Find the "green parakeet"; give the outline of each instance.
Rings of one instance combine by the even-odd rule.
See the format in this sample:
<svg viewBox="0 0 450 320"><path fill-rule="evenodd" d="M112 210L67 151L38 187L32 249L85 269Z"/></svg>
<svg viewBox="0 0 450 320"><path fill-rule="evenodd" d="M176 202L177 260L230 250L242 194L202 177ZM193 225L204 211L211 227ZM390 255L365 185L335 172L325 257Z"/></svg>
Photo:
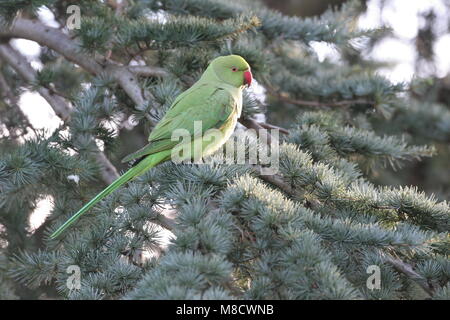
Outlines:
<svg viewBox="0 0 450 320"><path fill-rule="evenodd" d="M236 55L220 56L213 60L198 81L190 88L178 96L165 115L152 131L148 138L149 144L136 152L129 155L121 161L126 162L138 159L136 164L87 203L75 214L56 230L50 237L54 239L86 212L97 203L122 185L157 165L171 159L176 147L179 157L183 157L183 150L190 150L184 156L197 159L211 154L222 146L229 138L233 132L241 113L242 107L242 92L245 86L249 86L252 81L252 75L249 64L241 57ZM190 135L191 139L184 143L172 139L172 133L177 129L182 129ZM201 122L201 130L196 126L196 121ZM218 131L221 136L216 136Z"/></svg>

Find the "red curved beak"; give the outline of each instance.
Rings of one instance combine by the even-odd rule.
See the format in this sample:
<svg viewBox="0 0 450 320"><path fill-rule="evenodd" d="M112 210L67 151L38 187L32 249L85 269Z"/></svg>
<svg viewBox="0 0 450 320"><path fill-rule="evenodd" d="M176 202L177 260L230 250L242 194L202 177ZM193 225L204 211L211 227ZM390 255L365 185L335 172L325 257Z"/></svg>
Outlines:
<svg viewBox="0 0 450 320"><path fill-rule="evenodd" d="M249 70L248 70L244 72L244 84L250 86L253 78L252 75L251 71Z"/></svg>

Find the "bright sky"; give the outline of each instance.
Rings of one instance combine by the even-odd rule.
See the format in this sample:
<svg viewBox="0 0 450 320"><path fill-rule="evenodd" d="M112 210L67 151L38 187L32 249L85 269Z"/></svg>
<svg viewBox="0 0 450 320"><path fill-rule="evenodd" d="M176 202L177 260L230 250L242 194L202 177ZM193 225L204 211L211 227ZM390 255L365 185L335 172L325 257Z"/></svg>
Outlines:
<svg viewBox="0 0 450 320"><path fill-rule="evenodd" d="M359 19L359 26L363 29L375 28L384 25L392 27L394 35L384 40L376 46L369 56L377 60L396 63L392 68L380 70L380 73L390 78L393 82L410 81L414 75L414 67L415 57L414 40L419 26L423 23L420 14L434 8L437 15L437 22L435 26L437 34L445 34L438 37L435 47L437 66L437 75L441 77L450 72L450 35L446 33L447 23L449 15L448 10L439 0L387 0L384 8L380 9L382 0L369 0L366 14ZM25 92L20 99L21 109L28 115L31 123L37 128L46 128L51 132L61 123L45 100L35 93ZM37 60L40 50L38 44L25 40L15 40L13 44L27 56L34 68L38 69L42 66ZM50 202L46 197L39 203L38 207L30 219L30 226L33 230L42 223L49 212ZM338 59L336 52L330 45L320 43L316 43L312 46L317 52L320 59L329 58L334 60ZM50 25L55 26L52 14L47 10L41 10L40 18Z"/></svg>
<svg viewBox="0 0 450 320"><path fill-rule="evenodd" d="M414 62L416 58L416 53L414 47L414 40L417 35L417 31L424 23L423 18L419 17L421 13L425 13L433 8L437 17L435 27L435 31L439 36L434 48L436 59L437 68L436 72L439 77L445 76L450 70L450 36L447 32L447 26L449 14L448 9L441 0L394 0L386 1L384 8L380 11L380 4L383 0L371 0L368 4L368 10L366 14L361 17L359 24L361 28L373 28L384 24L393 28L393 37L387 39L383 41L377 46L373 52L372 57L378 60L388 60L396 63L395 67L389 70L382 70L384 74L394 81L409 81L414 75Z"/></svg>
<svg viewBox="0 0 450 320"><path fill-rule="evenodd" d="M443 4L441 0L387 0L383 8L380 7L383 0L370 0L368 3L368 10L359 20L359 28L366 29L376 28L384 25L392 28L393 34L379 43L372 52L367 53L367 57L380 61L388 62L394 65L384 69L380 69L379 73L387 77L394 82L410 81L415 75L414 65L416 58L416 51L414 47L414 43L418 28L424 23L423 18L419 14L427 12L433 8L437 17L435 27L435 32L439 35L434 48L436 59L436 71L437 76L442 77L446 75L450 72L450 34L448 34L447 24L449 13L447 7ZM337 52L332 46L324 43L314 43L313 46L321 60L327 58L335 61L339 59ZM428 76L426 74L419 76Z"/></svg>

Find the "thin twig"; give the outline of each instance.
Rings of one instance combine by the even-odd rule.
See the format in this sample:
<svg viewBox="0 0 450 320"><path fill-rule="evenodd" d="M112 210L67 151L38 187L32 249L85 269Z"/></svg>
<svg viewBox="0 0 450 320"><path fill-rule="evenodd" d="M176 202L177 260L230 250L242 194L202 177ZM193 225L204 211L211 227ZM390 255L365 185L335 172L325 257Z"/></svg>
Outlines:
<svg viewBox="0 0 450 320"><path fill-rule="evenodd" d="M265 141L270 145L272 140L272 135L267 132L259 123L252 119L240 119L239 122L249 129L255 129L257 135ZM261 137L261 135L264 135L264 137Z"/></svg>
<svg viewBox="0 0 450 320"><path fill-rule="evenodd" d="M316 101L310 101L298 99L291 98L285 93L279 91L274 88L269 84L265 83L265 87L270 95L283 101L296 105L300 106L317 107L344 107L352 105L359 105L363 104L370 105L375 105L377 104L373 101L362 99L347 100L335 101L322 102Z"/></svg>
<svg viewBox="0 0 450 320"><path fill-rule="evenodd" d="M262 122L258 122L260 126L266 129L278 130L282 133L286 135L289 135L289 131L288 130L281 127L276 126L268 123Z"/></svg>
<svg viewBox="0 0 450 320"><path fill-rule="evenodd" d="M361 104L368 105L375 105L375 102L366 100L365 99L347 100L328 102L309 101L305 100L293 99L285 95L281 94L277 94L276 96L281 100L282 100L289 103L301 106L320 107L344 107L352 105L363 105Z"/></svg>

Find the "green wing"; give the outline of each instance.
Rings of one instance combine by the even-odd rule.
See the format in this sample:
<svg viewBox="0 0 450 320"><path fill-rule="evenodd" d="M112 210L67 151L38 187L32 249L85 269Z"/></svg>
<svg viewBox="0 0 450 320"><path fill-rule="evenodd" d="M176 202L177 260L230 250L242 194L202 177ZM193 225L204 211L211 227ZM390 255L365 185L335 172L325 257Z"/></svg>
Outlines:
<svg viewBox="0 0 450 320"><path fill-rule="evenodd" d="M121 162L127 162L148 155L171 149L179 143L179 141L172 141L171 138L173 130L181 128L187 130L194 137L194 121L202 121L202 134L209 129L214 128L219 129L230 117L236 110L236 102L231 94L225 89L207 84L200 84L191 88L179 96L168 110L166 114L156 126L149 136L149 144L137 151L125 157Z"/></svg>

